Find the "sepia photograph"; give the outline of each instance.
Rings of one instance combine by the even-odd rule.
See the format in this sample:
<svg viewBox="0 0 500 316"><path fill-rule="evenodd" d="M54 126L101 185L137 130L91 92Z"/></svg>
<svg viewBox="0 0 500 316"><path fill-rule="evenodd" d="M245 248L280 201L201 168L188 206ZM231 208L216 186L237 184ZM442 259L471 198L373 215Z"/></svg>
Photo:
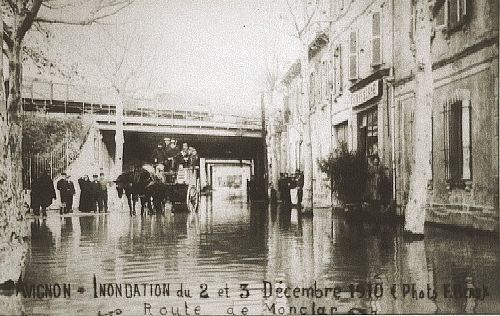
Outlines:
<svg viewBox="0 0 500 316"><path fill-rule="evenodd" d="M500 237L499 0L1 0L0 109L0 315L188 316L193 315L334 315L338 314L429 315L500 314Z"/></svg>

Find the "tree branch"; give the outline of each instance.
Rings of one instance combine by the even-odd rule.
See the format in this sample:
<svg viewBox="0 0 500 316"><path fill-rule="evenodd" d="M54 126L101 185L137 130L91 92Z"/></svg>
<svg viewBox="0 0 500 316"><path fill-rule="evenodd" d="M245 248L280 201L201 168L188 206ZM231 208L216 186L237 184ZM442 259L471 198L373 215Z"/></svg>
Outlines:
<svg viewBox="0 0 500 316"><path fill-rule="evenodd" d="M33 4L31 10L27 12L27 13L19 28L16 33L18 33L16 35L20 41L23 39L26 33L31 27L39 11L42 4L43 0L33 0Z"/></svg>
<svg viewBox="0 0 500 316"><path fill-rule="evenodd" d="M89 25L100 22L101 20L116 14L124 9L130 5L134 0L124 0L122 1L114 1L107 5L103 5L101 0L97 9L92 12L90 17L86 19L78 20L62 19L46 17L36 17L34 22L53 24L61 24L83 26ZM112 11L96 16L93 15L108 8L112 8L115 7Z"/></svg>

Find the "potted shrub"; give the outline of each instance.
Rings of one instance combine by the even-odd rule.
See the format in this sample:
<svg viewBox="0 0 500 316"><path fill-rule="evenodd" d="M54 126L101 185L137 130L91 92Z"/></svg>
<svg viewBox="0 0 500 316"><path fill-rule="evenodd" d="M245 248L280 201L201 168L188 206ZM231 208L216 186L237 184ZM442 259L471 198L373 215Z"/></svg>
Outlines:
<svg viewBox="0 0 500 316"><path fill-rule="evenodd" d="M327 174L331 187L332 193L342 205L348 209L357 209L363 202L365 194L367 175L367 164L366 157L362 154L355 151L349 151L346 143L342 143L340 147L338 148L326 158L318 160L321 171Z"/></svg>

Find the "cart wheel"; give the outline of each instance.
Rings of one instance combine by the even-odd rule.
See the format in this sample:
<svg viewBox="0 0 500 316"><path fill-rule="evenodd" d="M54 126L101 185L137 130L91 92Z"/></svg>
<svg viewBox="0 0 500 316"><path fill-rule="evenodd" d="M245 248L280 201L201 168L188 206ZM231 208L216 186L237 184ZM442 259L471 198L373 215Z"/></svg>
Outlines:
<svg viewBox="0 0 500 316"><path fill-rule="evenodd" d="M197 184L193 185L190 185L187 190L186 197L186 203L187 207L190 212L197 212L198 210L200 199L200 192L199 188Z"/></svg>

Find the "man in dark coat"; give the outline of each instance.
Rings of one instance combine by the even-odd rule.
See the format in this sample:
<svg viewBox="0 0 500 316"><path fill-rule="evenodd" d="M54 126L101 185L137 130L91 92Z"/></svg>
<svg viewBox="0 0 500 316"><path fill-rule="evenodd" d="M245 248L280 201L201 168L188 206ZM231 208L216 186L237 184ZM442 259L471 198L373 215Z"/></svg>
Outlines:
<svg viewBox="0 0 500 316"><path fill-rule="evenodd" d="M165 156L165 151L162 144L160 142L154 150L152 155L153 157L153 161L155 164L162 163L163 163L165 159L164 154Z"/></svg>
<svg viewBox="0 0 500 316"><path fill-rule="evenodd" d="M66 192L68 189L68 184L66 178L66 173L61 173L61 179L57 181L56 187L60 194L61 205L60 210L60 214L66 213L67 206L66 203Z"/></svg>
<svg viewBox="0 0 500 316"><path fill-rule="evenodd" d="M44 171L40 177L33 182L32 186L31 197L32 206L35 215L39 215L40 207L42 210L42 214L45 218L47 216L46 212L46 208L50 206L52 202L56 197L56 193L55 191L53 182L48 173L49 172Z"/></svg>
<svg viewBox="0 0 500 316"><path fill-rule="evenodd" d="M89 212L90 208L89 209L90 203L89 199L90 197L90 185L91 183L87 174L85 176L79 179L78 183L80 187L80 191L79 210L81 212Z"/></svg>
<svg viewBox="0 0 500 316"><path fill-rule="evenodd" d="M295 184L297 191L297 205L301 205L303 194L304 178L303 173L299 170L297 169L295 173Z"/></svg>
<svg viewBox="0 0 500 316"><path fill-rule="evenodd" d="M107 182L105 178L104 173L100 173L99 180L98 200L98 204L99 212L103 212L107 213L108 209L108 205L107 201L108 199L107 186Z"/></svg>
<svg viewBox="0 0 500 316"><path fill-rule="evenodd" d="M66 189L63 196L62 195L61 200L64 196L64 201L66 204L66 213L68 213L72 212L73 206L73 198L76 192L75 189L74 185L71 179L70 175L66 175Z"/></svg>
<svg viewBox="0 0 500 316"><path fill-rule="evenodd" d="M89 211L92 212L97 212L97 206L99 198L100 186L99 182L98 175L93 175L93 179L89 186L90 186L89 195Z"/></svg>

